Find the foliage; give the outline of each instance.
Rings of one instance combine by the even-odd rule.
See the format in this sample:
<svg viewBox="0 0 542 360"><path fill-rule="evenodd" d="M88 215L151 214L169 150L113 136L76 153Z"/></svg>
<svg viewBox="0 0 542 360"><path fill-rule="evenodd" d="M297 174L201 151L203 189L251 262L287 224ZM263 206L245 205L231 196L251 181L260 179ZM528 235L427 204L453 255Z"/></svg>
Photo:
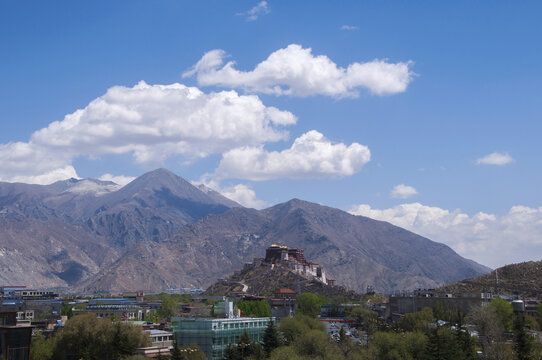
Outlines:
<svg viewBox="0 0 542 360"><path fill-rule="evenodd" d="M431 308L427 307L418 312L407 314L401 318L398 324L400 329L404 331L422 331L427 328L429 324L433 322L433 312Z"/></svg>
<svg viewBox="0 0 542 360"><path fill-rule="evenodd" d="M167 321L171 319L171 317L178 315L180 311L180 308L179 303L175 298L171 297L164 297L161 302L161 305L157 312L157 314L159 318Z"/></svg>
<svg viewBox="0 0 542 360"><path fill-rule="evenodd" d="M286 318L282 320L279 325L279 330L282 334L286 343L291 344L295 342L300 336L310 330L314 329L325 332L325 326L319 321L313 318L303 315L298 315L292 318Z"/></svg>
<svg viewBox="0 0 542 360"><path fill-rule="evenodd" d="M463 360L475 359L475 344L468 333L460 329L456 331L450 329L446 327L438 327L431 329L428 333L429 341L425 353L426 358L431 359L453 360L458 359L465 359Z"/></svg>
<svg viewBox="0 0 542 360"><path fill-rule="evenodd" d="M38 333L32 337L31 344L30 360L48 360L52 359L53 353L53 347L51 339L47 339L40 333Z"/></svg>
<svg viewBox="0 0 542 360"><path fill-rule="evenodd" d="M327 300L324 296L311 293L303 293L298 295L296 299L297 309L296 307L296 312L308 316L315 317L320 314L320 307L327 304Z"/></svg>
<svg viewBox="0 0 542 360"><path fill-rule="evenodd" d="M504 299L500 298L496 298L491 300L488 307L494 311L495 311L497 317L502 326L506 331L510 331L512 329L513 311L513 307L509 302Z"/></svg>
<svg viewBox="0 0 542 360"><path fill-rule="evenodd" d="M423 355L428 344L428 338L423 333L417 332L402 333L384 332L377 332L372 336L367 353L369 358L382 360L401 359L423 359Z"/></svg>
<svg viewBox="0 0 542 360"><path fill-rule="evenodd" d="M529 360L534 359L532 355L533 351L533 338L526 332L525 327L525 319L522 314L515 317L514 322L514 345L513 347L516 354L518 360Z"/></svg>
<svg viewBox="0 0 542 360"><path fill-rule="evenodd" d="M270 355L272 351L280 345L278 334L278 332L273 321L269 321L268 325L264 333L262 341L264 350L268 357Z"/></svg>
<svg viewBox="0 0 542 360"><path fill-rule="evenodd" d="M266 357L265 352L260 344L256 342L251 341L250 337L245 330L241 336L240 336L237 344L228 346L225 351L225 357L227 360L250 359L262 359Z"/></svg>
<svg viewBox="0 0 542 360"><path fill-rule="evenodd" d="M161 293L159 294L145 295L145 301L149 302L156 301L162 301L165 299L169 298L174 300L178 303L188 304L192 302L192 297L188 294L175 294Z"/></svg>
<svg viewBox="0 0 542 360"><path fill-rule="evenodd" d="M242 300L240 301L236 301L235 304L240 311L241 309L243 316L248 317L270 317L270 307L269 303L265 300Z"/></svg>
<svg viewBox="0 0 542 360"><path fill-rule="evenodd" d="M378 314L374 311L373 311L361 306L356 306L347 308L347 317L355 320L356 327L361 328L368 333L371 334L377 330L379 326L378 321Z"/></svg>
<svg viewBox="0 0 542 360"><path fill-rule="evenodd" d="M455 324L462 322L464 318L464 314L459 310L454 309L445 307L443 301L438 301L433 308L433 315L436 320L441 320Z"/></svg>
<svg viewBox="0 0 542 360"><path fill-rule="evenodd" d="M75 316L69 320L59 333L55 336L53 350L53 359L80 358L87 360L117 360L133 354L136 348L149 345L149 339L141 329L125 323L113 323L107 319L101 320L96 318L95 314L86 314Z"/></svg>
<svg viewBox="0 0 542 360"><path fill-rule="evenodd" d="M73 313L73 309L72 305L70 305L68 301L64 301L61 308L61 315L67 316L69 320L74 314Z"/></svg>
<svg viewBox="0 0 542 360"><path fill-rule="evenodd" d="M302 334L294 345L298 354L311 359L341 359L340 351L337 345L326 332L313 329Z"/></svg>
<svg viewBox="0 0 542 360"><path fill-rule="evenodd" d="M270 358L272 360L301 360L302 356L298 355L294 347L288 346L284 346L276 349L271 353Z"/></svg>

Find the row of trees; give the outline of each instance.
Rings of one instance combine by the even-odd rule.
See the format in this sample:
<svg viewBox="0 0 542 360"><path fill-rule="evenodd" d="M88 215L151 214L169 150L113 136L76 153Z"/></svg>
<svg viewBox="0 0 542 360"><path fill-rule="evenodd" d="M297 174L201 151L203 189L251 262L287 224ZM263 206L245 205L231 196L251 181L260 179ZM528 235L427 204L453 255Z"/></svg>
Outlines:
<svg viewBox="0 0 542 360"><path fill-rule="evenodd" d="M46 339L41 335L37 335L32 339L31 360L77 359L94 360L117 360L126 358L134 354L136 348L150 345L149 339L140 328L124 323L98 319L94 314L85 314L72 317L58 333L53 337Z"/></svg>

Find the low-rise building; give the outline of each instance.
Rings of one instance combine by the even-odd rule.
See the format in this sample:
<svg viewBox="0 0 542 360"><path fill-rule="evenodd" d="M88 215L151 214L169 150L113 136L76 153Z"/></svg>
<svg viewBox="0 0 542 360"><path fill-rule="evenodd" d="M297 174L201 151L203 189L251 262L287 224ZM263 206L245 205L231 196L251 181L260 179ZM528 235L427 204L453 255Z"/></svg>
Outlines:
<svg viewBox="0 0 542 360"><path fill-rule="evenodd" d="M8 311L6 312L0 312L0 357L10 360L29 360L32 329L32 326L17 326L17 315L15 311Z"/></svg>

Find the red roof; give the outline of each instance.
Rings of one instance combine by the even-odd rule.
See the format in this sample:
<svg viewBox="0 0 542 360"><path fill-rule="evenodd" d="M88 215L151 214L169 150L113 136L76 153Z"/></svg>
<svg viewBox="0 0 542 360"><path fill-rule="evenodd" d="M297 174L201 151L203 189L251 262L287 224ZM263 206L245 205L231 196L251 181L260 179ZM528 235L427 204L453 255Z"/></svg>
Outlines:
<svg viewBox="0 0 542 360"><path fill-rule="evenodd" d="M275 294L295 294L297 293L293 290L286 288L282 288L277 290L276 289Z"/></svg>

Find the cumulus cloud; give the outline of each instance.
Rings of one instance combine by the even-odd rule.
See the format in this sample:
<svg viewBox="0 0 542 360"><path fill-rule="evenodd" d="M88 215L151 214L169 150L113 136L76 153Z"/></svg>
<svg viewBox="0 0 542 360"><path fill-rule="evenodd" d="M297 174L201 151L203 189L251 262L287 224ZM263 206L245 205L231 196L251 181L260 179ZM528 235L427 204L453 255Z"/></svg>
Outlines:
<svg viewBox="0 0 542 360"><path fill-rule="evenodd" d="M343 25L341 28L341 30L346 30L351 31L360 29L356 26L348 25Z"/></svg>
<svg viewBox="0 0 542 360"><path fill-rule="evenodd" d="M475 162L479 165L483 164L484 165L498 165L500 166L508 164L514 161L514 160L508 153L504 153L494 152L479 159Z"/></svg>
<svg viewBox="0 0 542 360"><path fill-rule="evenodd" d="M216 178L238 178L259 181L280 178L307 178L348 176L360 171L363 165L370 161L370 151L368 147L357 143L347 145L343 143L332 143L317 131L312 130L298 137L289 149L268 152L261 146L246 146L225 152L215 174Z"/></svg>
<svg viewBox="0 0 542 360"><path fill-rule="evenodd" d="M323 95L337 97L355 97L359 95L359 88L364 88L376 95L389 95L404 92L412 79L413 73L410 69L412 62L405 62L391 63L386 60L375 60L363 63L357 62L351 64L346 68L339 67L325 55L314 56L311 49L296 44L292 44L287 47L274 52L267 59L260 63L251 71L240 71L235 68L235 62L231 61L223 65L226 54L223 50L218 49L207 52L192 68L184 73L183 77L196 75L198 83L203 86L214 85L233 88L241 88L247 91L278 95L289 95L302 96Z"/></svg>
<svg viewBox="0 0 542 360"><path fill-rule="evenodd" d="M0 179L4 181L18 181L23 178L30 182L45 183L77 175L70 162L78 156L98 157L102 155L132 153L138 163L159 163L171 156L180 155L191 160L243 146L257 146L265 143L286 139L288 135L280 126L294 124L298 119L289 112L265 106L256 95L240 95L234 91L214 92L207 94L194 87L189 87L177 83L169 85L151 85L141 82L133 87L114 86L102 96L94 100L85 107L65 116L62 121L56 121L33 133L28 142L0 144Z"/></svg>
<svg viewBox="0 0 542 360"><path fill-rule="evenodd" d="M399 184L393 188L390 195L394 198L398 198L405 199L418 194L417 190L414 187L405 185L403 184Z"/></svg>
<svg viewBox="0 0 542 360"><path fill-rule="evenodd" d="M32 184L49 184L53 183L57 181L66 179L73 178L79 179L75 169L71 166L65 166L65 167L54 169L38 175L15 175L8 178L10 182L16 182Z"/></svg>
<svg viewBox="0 0 542 360"><path fill-rule="evenodd" d="M119 185L124 186L126 185L135 179L135 177L126 176L122 175L115 176L111 174L107 173L99 177L99 180L106 181L111 181Z"/></svg>
<svg viewBox="0 0 542 360"><path fill-rule="evenodd" d="M221 194L228 198L233 200L246 207L255 208L260 209L266 206L266 202L257 198L255 191L246 184L238 184L230 187L226 187L221 189Z"/></svg>
<svg viewBox="0 0 542 360"><path fill-rule="evenodd" d="M236 15L241 16L246 16L246 21L253 21L257 20L260 15L263 15L269 13L270 11L267 1L261 1L255 6L249 10L245 12L239 13Z"/></svg>
<svg viewBox="0 0 542 360"><path fill-rule="evenodd" d="M247 184L239 184L222 187L216 179L210 178L207 173L198 181L192 181L192 185L198 186L201 190L206 191L205 189L211 189L218 192L222 195L246 207L260 209L268 205L265 201L258 199L255 191Z"/></svg>
<svg viewBox="0 0 542 360"><path fill-rule="evenodd" d="M501 216L480 212L471 216L459 210L452 211L435 207L426 206L419 203L409 203L400 205L387 209L374 209L365 204L354 206L350 209L351 213L389 222L439 242L445 243L461 255L491 267L497 267L518 262L542 259L542 207L534 208L523 206L514 206L505 214Z"/></svg>

